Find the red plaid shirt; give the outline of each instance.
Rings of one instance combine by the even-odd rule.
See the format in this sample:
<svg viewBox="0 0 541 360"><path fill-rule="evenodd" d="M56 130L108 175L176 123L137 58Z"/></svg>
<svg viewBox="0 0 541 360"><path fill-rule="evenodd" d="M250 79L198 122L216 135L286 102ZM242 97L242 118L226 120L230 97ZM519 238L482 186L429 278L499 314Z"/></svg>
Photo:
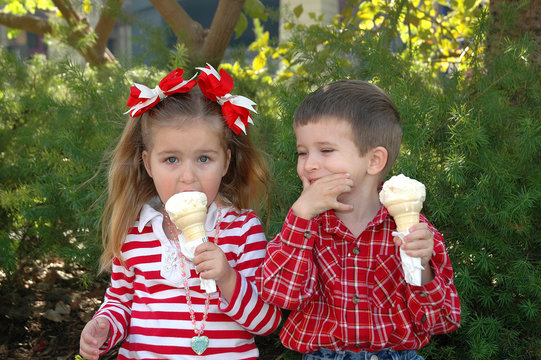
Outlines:
<svg viewBox="0 0 541 360"><path fill-rule="evenodd" d="M421 222L426 222L434 234L434 251L431 263L435 278L430 283L418 287L405 283L398 247L394 246L392 232L397 226L383 205L376 216L357 239L353 235L331 210L310 220L296 217L290 209L282 230L268 245L264 263L257 273L257 285L263 299L272 304L292 311L279 336L286 347L302 353L310 353L320 348L357 351L376 351L386 348L398 350L419 349L427 343L432 334L446 333L457 329L460 321L460 303L453 281L453 271L441 234L421 215Z"/></svg>

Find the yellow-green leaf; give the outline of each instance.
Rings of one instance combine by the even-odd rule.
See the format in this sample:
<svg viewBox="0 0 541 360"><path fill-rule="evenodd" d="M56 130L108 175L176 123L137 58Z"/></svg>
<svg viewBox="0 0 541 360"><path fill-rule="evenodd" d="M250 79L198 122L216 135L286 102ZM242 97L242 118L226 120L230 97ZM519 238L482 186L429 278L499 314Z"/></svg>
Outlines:
<svg viewBox="0 0 541 360"><path fill-rule="evenodd" d="M298 18L300 17L303 11L303 6L301 5L298 6L293 9L293 11L294 15Z"/></svg>
<svg viewBox="0 0 541 360"><path fill-rule="evenodd" d="M246 16L243 14L245 13L241 13L238 21L235 27L235 39L238 39L246 29L248 25L248 22Z"/></svg>
<svg viewBox="0 0 541 360"><path fill-rule="evenodd" d="M83 6L83 10L86 14L90 14L90 13L92 10L92 4L90 0L85 0Z"/></svg>
<svg viewBox="0 0 541 360"><path fill-rule="evenodd" d="M264 21L266 21L268 17L268 15L265 11L265 7L261 2L260 0L246 0L244 4L243 8L247 15L251 17L252 18L258 18Z"/></svg>
<svg viewBox="0 0 541 360"><path fill-rule="evenodd" d="M258 71L262 69L266 66L266 62L267 60L264 52L261 52L255 57L252 63L252 68L253 66L254 71Z"/></svg>

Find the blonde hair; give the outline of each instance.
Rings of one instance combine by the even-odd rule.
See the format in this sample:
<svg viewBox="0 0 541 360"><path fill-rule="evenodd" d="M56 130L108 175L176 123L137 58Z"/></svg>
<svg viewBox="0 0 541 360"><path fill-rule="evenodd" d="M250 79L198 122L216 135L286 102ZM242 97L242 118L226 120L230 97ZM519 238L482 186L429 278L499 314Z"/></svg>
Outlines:
<svg viewBox="0 0 541 360"><path fill-rule="evenodd" d="M124 243L127 233L137 219L144 204L154 197L158 195L152 179L146 172L142 158L143 151L148 148L151 141L151 129L155 126L171 126L175 127L188 126L194 121L205 121L221 130L224 150L231 150L231 160L226 174L222 179L219 191L220 198L239 209L248 208L260 209L268 203L268 169L262 153L255 148L249 136L243 134L235 135L227 125L222 115L220 105L205 98L198 88L193 88L190 92L168 96L150 110L138 117L129 119L123 131L119 142L113 153L108 176L108 197L102 217L102 240L104 248L100 261L100 271L109 270L115 256L122 262L121 249Z"/></svg>

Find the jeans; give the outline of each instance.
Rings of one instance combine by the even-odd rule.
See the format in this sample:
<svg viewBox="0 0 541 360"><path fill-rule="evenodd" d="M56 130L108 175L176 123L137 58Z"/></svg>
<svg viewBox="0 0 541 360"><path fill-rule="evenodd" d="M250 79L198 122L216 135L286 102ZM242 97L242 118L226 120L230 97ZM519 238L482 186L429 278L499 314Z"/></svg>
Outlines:
<svg viewBox="0 0 541 360"><path fill-rule="evenodd" d="M327 349L320 349L312 353L303 354L302 360L425 360L413 350L403 350L397 351L389 349L385 349L377 352L370 352L362 351L358 352L348 351L335 351Z"/></svg>

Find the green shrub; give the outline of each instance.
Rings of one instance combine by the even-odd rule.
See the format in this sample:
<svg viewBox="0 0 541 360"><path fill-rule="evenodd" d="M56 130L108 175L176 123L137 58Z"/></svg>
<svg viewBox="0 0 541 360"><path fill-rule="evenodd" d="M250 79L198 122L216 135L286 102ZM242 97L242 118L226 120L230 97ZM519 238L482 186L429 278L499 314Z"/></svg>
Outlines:
<svg viewBox="0 0 541 360"><path fill-rule="evenodd" d="M302 189L296 174L295 140L291 125L294 109L307 93L324 83L345 78L371 80L389 93L401 111L404 127L402 151L393 171L416 178L427 185L428 194L423 212L444 235L455 272L455 279L462 305L462 328L452 334L435 336L420 353L428 359L541 359L541 279L540 268L541 250L539 214L541 210L541 75L530 57L537 51L529 40L509 43L487 64L472 58L468 72L439 77L413 66L391 52L378 34L357 32L353 23L341 27L316 25L299 29L291 43L272 51L265 45L268 67L255 70L237 63L226 65L235 77L235 93L252 98L258 105L254 137L271 158L274 178L271 206L267 231L269 237L279 232L286 213ZM9 274L20 264L47 255L57 255L89 267L94 275L100 250L99 218L104 200L107 158L126 120L124 112L127 90L133 81L155 85L166 71L143 67L135 69L104 68L97 71L48 62L42 56L23 62L6 52L0 51L0 217L0 268ZM288 59L287 67L276 66L280 56Z"/></svg>

